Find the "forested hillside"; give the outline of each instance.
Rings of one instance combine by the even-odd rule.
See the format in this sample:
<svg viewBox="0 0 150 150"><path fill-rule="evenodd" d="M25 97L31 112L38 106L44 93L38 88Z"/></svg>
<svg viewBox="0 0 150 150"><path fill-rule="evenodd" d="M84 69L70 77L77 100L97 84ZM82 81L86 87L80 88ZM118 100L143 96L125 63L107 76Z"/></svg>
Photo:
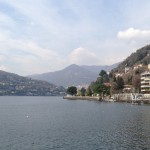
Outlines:
<svg viewBox="0 0 150 150"><path fill-rule="evenodd" d="M65 89L63 87L59 87L53 84L43 81L35 80L25 77L20 76L16 74L5 72L0 70L0 96L3 95L12 95L29 96L37 96L60 95L65 92Z"/></svg>
<svg viewBox="0 0 150 150"><path fill-rule="evenodd" d="M150 62L150 45L146 45L148 46L145 46L139 49L134 53L133 53L122 62L117 68L113 69L113 72L123 72L125 67L125 66L132 67L139 64L148 65Z"/></svg>

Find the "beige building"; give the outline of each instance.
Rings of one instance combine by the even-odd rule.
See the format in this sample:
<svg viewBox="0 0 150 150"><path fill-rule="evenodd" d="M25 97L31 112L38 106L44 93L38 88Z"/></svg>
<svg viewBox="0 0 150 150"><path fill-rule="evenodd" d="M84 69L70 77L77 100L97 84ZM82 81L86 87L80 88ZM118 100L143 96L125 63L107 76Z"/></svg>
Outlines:
<svg viewBox="0 0 150 150"><path fill-rule="evenodd" d="M125 73L128 73L130 69L130 67L126 66L125 69Z"/></svg>
<svg viewBox="0 0 150 150"><path fill-rule="evenodd" d="M148 68L150 71L150 64L148 64Z"/></svg>
<svg viewBox="0 0 150 150"><path fill-rule="evenodd" d="M144 66L141 64L137 64L139 65L135 65L133 69L134 70L136 70Z"/></svg>
<svg viewBox="0 0 150 150"><path fill-rule="evenodd" d="M115 77L122 77L124 75L121 73L117 73L116 72Z"/></svg>
<svg viewBox="0 0 150 150"><path fill-rule="evenodd" d="M143 73L141 75L141 93L150 93L150 71L147 71Z"/></svg>

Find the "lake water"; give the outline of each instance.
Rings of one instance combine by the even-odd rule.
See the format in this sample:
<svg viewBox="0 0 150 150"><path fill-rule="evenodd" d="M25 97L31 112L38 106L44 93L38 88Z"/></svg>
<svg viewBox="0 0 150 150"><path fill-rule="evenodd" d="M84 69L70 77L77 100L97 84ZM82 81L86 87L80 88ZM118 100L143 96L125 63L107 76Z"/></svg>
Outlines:
<svg viewBox="0 0 150 150"><path fill-rule="evenodd" d="M133 105L125 103L107 103L91 101L73 100L64 100L60 97L0 97L0 150L69 150L114 150L118 149L125 150L146 150L150 149L150 105Z"/></svg>

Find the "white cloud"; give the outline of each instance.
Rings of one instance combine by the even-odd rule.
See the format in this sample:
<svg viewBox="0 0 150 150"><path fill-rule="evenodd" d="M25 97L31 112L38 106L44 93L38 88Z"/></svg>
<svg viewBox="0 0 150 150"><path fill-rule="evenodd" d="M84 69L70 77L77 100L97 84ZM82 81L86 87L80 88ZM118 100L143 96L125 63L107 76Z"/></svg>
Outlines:
<svg viewBox="0 0 150 150"><path fill-rule="evenodd" d="M103 62L108 65L112 65L112 64L118 63L118 62L122 62L123 60L125 60L125 57L121 57L118 55L117 59L116 57L113 56L112 57L109 57L107 59L104 59ZM127 56L126 57L127 57Z"/></svg>
<svg viewBox="0 0 150 150"><path fill-rule="evenodd" d="M17 65L12 69L16 70L19 69L19 74L26 75L40 73L42 73L48 70L49 70L48 65L42 65L44 64L40 61L44 61L40 59L38 59L34 56L30 55L23 55L25 56L19 55L15 55L12 60L12 62L15 64L19 64Z"/></svg>
<svg viewBox="0 0 150 150"><path fill-rule="evenodd" d="M6 57L2 55L0 55L0 62L4 61L5 59L6 61Z"/></svg>
<svg viewBox="0 0 150 150"><path fill-rule="evenodd" d="M111 64L123 60L123 57L127 57L130 53L143 46L149 43L150 35L150 30L140 30L143 29L148 29L150 25L149 16L149 2L143 3L132 2L129 0L120 3L116 2L115 5L108 5L108 2L94 1L83 1L78 4L75 0L69 1L65 0L58 2L59 1L37 0L30 1L26 0L17 1L11 0L0 0L7 7L0 11L0 64L2 68L6 67L8 71L24 75L35 73L39 73L59 70L73 63L81 65L102 65ZM114 37L118 31L124 27L131 26L139 28L131 28L118 32L117 37ZM140 9L145 11L136 11ZM107 11L108 9L112 12L111 13ZM79 47L81 44L84 48ZM132 5L133 7L128 7ZM74 48L78 49L73 50Z"/></svg>
<svg viewBox="0 0 150 150"><path fill-rule="evenodd" d="M48 61L50 59L54 59L54 58L56 59L58 54L55 52L49 49L43 48L39 46L39 45L34 42L21 39L13 39L12 37L5 34L4 36L4 34L0 34L0 38L1 46L2 47L4 48L0 50L1 53L3 53L7 51L9 51L10 56L11 55L15 54L16 51L25 55L34 55L36 57L44 59L46 61Z"/></svg>
<svg viewBox="0 0 150 150"><path fill-rule="evenodd" d="M50 49L44 48L40 46L36 43L34 42L21 39L15 39L8 35L4 34L0 34L0 42L1 46L0 53L0 61L1 65L5 64L6 66L5 68L4 66L0 66L0 69L5 70L8 68L7 70L11 72L14 72L21 75L26 75L36 73L40 73L57 70L57 69L62 68L63 65L65 61L64 61L58 53Z"/></svg>
<svg viewBox="0 0 150 150"><path fill-rule="evenodd" d="M6 66L0 65L0 70L7 71L7 70Z"/></svg>
<svg viewBox="0 0 150 150"><path fill-rule="evenodd" d="M92 52L80 47L80 48L75 49L73 52L71 52L70 56L69 54L69 59L71 63L79 64L80 65L86 65L84 64L89 65L99 64L99 58L96 56L97 55Z"/></svg>
<svg viewBox="0 0 150 150"><path fill-rule="evenodd" d="M130 28L124 31L119 31L117 36L119 37L117 38L124 39L139 39L146 38L150 37L150 30L142 30L138 29Z"/></svg>
<svg viewBox="0 0 150 150"><path fill-rule="evenodd" d="M55 34L59 34L62 27L61 26L59 22L58 24L58 17L57 10L55 10L52 6L51 8L47 6L47 2L46 1L38 0L34 1L30 1L30 3L25 0L19 1L17 3L12 0L6 0L8 4L12 6L16 11L27 19L31 21L30 22L26 24L33 26L37 24L42 30L46 30L48 32L46 33L51 33L55 35ZM61 37L61 34L60 35Z"/></svg>

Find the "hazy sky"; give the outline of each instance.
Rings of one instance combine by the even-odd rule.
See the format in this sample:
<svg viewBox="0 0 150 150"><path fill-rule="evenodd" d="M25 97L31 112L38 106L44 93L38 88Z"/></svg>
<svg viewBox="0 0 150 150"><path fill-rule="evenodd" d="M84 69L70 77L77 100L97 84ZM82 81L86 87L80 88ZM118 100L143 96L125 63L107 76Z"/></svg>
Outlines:
<svg viewBox="0 0 150 150"><path fill-rule="evenodd" d="M0 69L22 75L55 71L63 68L71 64L86 65L109 65L121 61L137 49L145 45L150 44L150 0L0 0Z"/></svg>

